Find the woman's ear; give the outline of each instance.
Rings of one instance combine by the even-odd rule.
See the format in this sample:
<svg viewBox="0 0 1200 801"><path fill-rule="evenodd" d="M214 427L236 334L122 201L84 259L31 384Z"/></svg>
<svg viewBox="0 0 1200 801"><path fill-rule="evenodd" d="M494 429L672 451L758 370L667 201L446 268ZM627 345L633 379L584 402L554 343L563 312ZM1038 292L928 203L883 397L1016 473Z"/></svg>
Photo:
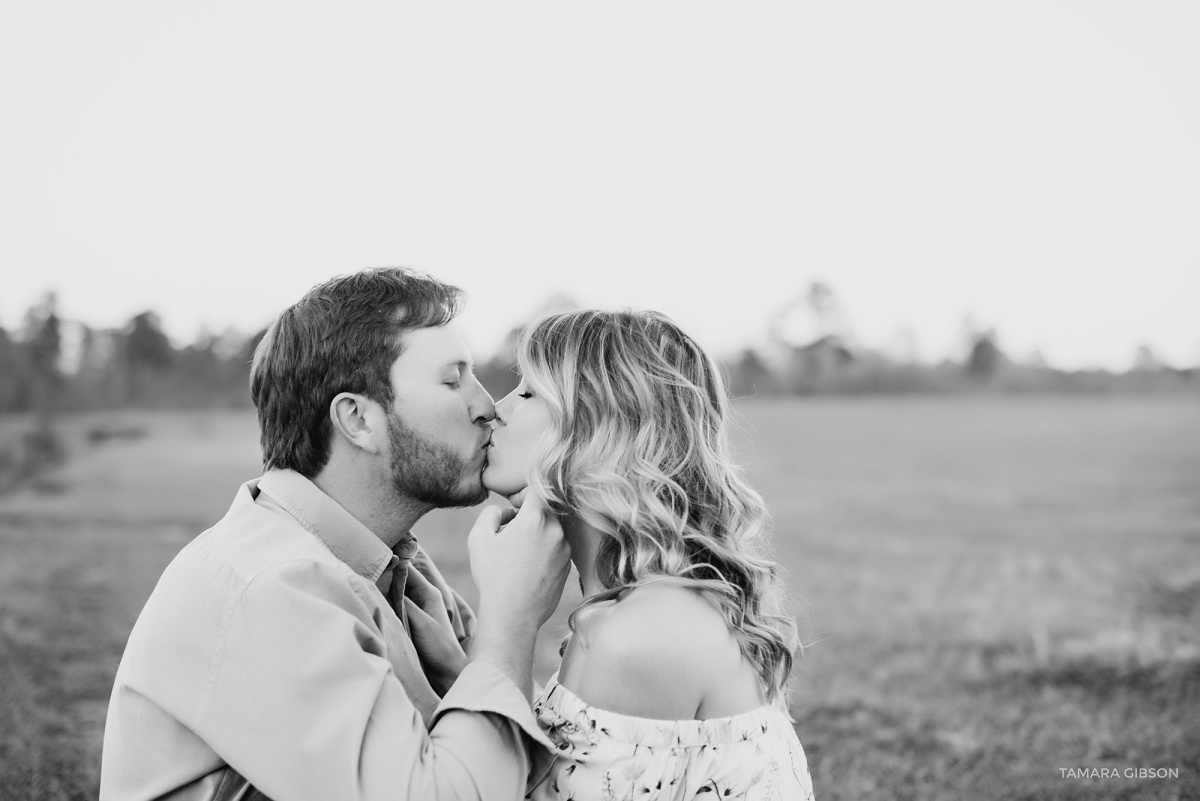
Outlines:
<svg viewBox="0 0 1200 801"><path fill-rule="evenodd" d="M350 444L368 453L376 454L380 451L378 414L372 414L372 402L361 394L343 392L335 396L330 406L330 417L336 437L341 436Z"/></svg>

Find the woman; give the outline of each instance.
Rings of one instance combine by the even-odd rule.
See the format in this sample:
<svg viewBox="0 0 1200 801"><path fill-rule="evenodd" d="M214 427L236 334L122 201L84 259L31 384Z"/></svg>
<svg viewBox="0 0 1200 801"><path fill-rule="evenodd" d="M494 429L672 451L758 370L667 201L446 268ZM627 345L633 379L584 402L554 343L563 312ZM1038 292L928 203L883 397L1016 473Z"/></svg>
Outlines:
<svg viewBox="0 0 1200 801"><path fill-rule="evenodd" d="M483 482L505 497L527 492L561 517L585 599L570 617L571 637L563 644L561 667L534 705L540 723L561 750L535 790L534 798L585 801L608 799L811 799L812 791L805 758L786 711L785 684L792 665L796 628L782 610L777 566L758 554L767 523L763 503L732 464L727 436L727 399L718 368L702 349L667 318L655 313L582 311L548 317L524 333L519 348L520 386L500 402Z"/></svg>

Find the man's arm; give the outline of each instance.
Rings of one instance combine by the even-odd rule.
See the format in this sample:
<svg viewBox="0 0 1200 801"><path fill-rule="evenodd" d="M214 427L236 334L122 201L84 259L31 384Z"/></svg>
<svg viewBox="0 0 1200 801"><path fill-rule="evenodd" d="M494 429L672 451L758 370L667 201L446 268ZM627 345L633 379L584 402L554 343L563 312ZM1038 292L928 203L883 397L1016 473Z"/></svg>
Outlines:
<svg viewBox="0 0 1200 801"><path fill-rule="evenodd" d="M477 711L442 714L429 732L386 657L386 648L371 617L374 610L344 572L320 562L292 562L256 579L228 611L222 658L202 707L196 731L212 749L263 793L277 801L306 798L497 801L518 798L524 785L527 756L520 727L509 715L520 714L524 698L495 670L484 665L461 676L457 695L461 706Z"/></svg>
<svg viewBox="0 0 1200 801"><path fill-rule="evenodd" d="M203 698L198 698L197 732L218 754L266 795L279 801L295 798L508 801L522 796L527 770L526 739L541 739L528 704L534 637L555 605L568 569L566 545L557 526L531 513L498 532L507 517L494 508L482 515L471 535L474 560L479 539L494 571L481 584L481 612L471 660L442 702L429 732L389 663L365 584L361 588L337 566L315 561L288 562L257 578L231 603L221 623L223 649Z"/></svg>

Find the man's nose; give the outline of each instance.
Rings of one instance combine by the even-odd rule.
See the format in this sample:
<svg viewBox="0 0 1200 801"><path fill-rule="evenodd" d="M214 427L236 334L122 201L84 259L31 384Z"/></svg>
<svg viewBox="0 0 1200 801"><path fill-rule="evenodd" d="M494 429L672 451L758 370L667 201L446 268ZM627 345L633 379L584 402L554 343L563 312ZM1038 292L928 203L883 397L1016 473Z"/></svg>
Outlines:
<svg viewBox="0 0 1200 801"><path fill-rule="evenodd" d="M496 410L495 405L490 395L480 383L476 380L477 391L476 396L473 400L471 408L473 422L479 425L489 425L496 419Z"/></svg>

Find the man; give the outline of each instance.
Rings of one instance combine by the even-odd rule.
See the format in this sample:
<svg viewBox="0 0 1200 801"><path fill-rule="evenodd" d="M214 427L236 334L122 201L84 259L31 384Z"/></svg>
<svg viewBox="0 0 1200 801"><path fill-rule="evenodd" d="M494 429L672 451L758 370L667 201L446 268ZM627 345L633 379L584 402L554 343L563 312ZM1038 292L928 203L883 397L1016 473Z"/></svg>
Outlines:
<svg viewBox="0 0 1200 801"><path fill-rule="evenodd" d="M526 503L518 516L488 507L477 521L470 540L472 563L482 565L478 624L417 547L409 528L432 508L478 504L488 495L481 482L494 410L492 400L473 375L470 354L453 320L461 302L460 290L406 269L379 269L335 279L316 287L275 321L255 353L250 386L260 423L265 473L241 488L227 516L184 548L165 571L132 632L115 680L105 731L100 797L104 801L152 799L276 799L369 800L516 799L522 796L534 742L545 744L529 706L534 638L558 600L568 568L568 554L558 522ZM474 628L469 659L460 646Z"/></svg>

